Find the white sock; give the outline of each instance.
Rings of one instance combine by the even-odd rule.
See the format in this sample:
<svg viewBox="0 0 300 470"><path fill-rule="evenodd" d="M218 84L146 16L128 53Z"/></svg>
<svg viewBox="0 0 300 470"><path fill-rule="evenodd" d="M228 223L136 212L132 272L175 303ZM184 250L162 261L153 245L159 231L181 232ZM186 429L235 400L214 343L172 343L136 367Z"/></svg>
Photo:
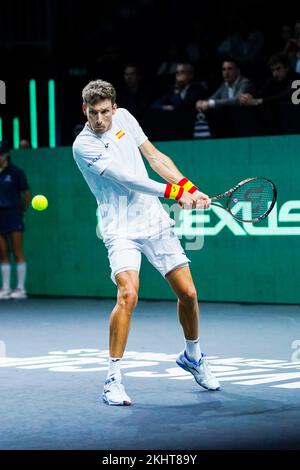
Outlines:
<svg viewBox="0 0 300 470"><path fill-rule="evenodd" d="M186 356L187 354L188 358L194 361L199 362L199 361L201 357L201 351L200 347L199 338L195 340L189 340L185 339L186 348L185 346Z"/></svg>
<svg viewBox="0 0 300 470"><path fill-rule="evenodd" d="M10 283L11 265L8 263L2 263L1 265L2 283L2 288L6 290L9 290L10 288Z"/></svg>
<svg viewBox="0 0 300 470"><path fill-rule="evenodd" d="M18 289L24 290L24 286L26 274L26 262L20 262L22 263L17 263L17 269L18 285Z"/></svg>
<svg viewBox="0 0 300 470"><path fill-rule="evenodd" d="M112 376L116 376L117 379L121 380L121 362L122 358L109 357L109 368L108 372L107 377L108 378Z"/></svg>

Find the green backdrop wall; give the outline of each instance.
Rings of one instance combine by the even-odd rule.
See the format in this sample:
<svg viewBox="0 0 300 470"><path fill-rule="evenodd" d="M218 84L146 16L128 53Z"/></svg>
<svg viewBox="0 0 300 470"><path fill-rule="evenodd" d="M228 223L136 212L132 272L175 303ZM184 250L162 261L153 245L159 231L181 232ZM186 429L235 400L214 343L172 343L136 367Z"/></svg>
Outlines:
<svg viewBox="0 0 300 470"><path fill-rule="evenodd" d="M231 218L225 220L213 210L205 212L205 235L202 249L187 251L200 300L225 301L300 303L300 279L299 275L300 257L300 160L299 156L300 136L271 137L158 143L158 147L172 158L184 174L197 184L203 191L211 195L220 193L246 177L260 175L273 179L278 188L278 203L269 220L253 226L237 223ZM70 147L57 149L19 150L12 153L13 162L25 170L31 187L32 194L45 194L49 201L48 210L39 213L30 208L26 216L25 249L28 265L27 289L30 294L113 297L117 291L111 281L108 261L105 247L96 235L96 202L75 164ZM165 281L144 258L141 274L140 298L173 299L174 295ZM186 219L185 232L193 233L195 222L194 213L185 214ZM182 233L182 224L177 223L178 234ZM187 241L184 236L181 241L184 247Z"/></svg>

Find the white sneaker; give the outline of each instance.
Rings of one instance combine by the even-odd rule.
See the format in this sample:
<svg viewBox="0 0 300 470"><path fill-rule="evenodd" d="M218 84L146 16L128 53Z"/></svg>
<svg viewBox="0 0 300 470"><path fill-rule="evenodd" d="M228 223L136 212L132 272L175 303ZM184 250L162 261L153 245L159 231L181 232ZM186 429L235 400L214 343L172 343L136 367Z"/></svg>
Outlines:
<svg viewBox="0 0 300 470"><path fill-rule="evenodd" d="M197 383L204 388L212 391L221 389L220 385L218 381L211 371L207 361L206 356L202 351L201 357L198 363L187 358L186 352L182 351L177 357L176 362L180 367L189 372L193 375Z"/></svg>
<svg viewBox="0 0 300 470"><path fill-rule="evenodd" d="M1 288L0 291L0 300L5 300L10 299L11 294L11 290L9 289L5 289Z"/></svg>
<svg viewBox="0 0 300 470"><path fill-rule="evenodd" d="M131 405L131 400L126 393L123 384L116 377L112 376L106 380L104 384L104 388L102 396L103 400L107 405L120 406L127 406Z"/></svg>
<svg viewBox="0 0 300 470"><path fill-rule="evenodd" d="M12 299L26 299L27 297L26 291L24 289L16 288L11 292L10 297Z"/></svg>

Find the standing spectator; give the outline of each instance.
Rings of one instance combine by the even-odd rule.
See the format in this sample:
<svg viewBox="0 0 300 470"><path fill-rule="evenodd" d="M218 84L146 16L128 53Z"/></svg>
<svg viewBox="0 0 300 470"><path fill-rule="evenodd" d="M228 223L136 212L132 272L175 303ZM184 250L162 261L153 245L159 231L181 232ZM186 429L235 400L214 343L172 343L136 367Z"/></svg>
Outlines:
<svg viewBox="0 0 300 470"><path fill-rule="evenodd" d="M0 290L0 299L22 299L26 298L26 293L24 285L26 274L26 263L22 247L22 236L24 229L23 216L25 211L29 205L31 197L26 177L22 169L10 163L10 146L5 140L0 143L0 249L2 282L2 287ZM12 249L17 265L17 277L18 281L17 288L11 292L10 281L11 268L9 254L9 242L11 243Z"/></svg>

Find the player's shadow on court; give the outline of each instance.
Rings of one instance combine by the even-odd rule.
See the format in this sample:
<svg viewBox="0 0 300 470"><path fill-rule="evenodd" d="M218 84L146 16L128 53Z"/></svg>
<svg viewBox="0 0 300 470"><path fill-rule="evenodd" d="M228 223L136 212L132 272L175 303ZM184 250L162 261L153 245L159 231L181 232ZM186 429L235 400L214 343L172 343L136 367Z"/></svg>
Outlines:
<svg viewBox="0 0 300 470"><path fill-rule="evenodd" d="M129 429L135 429L134 440L136 448L177 449L300 449L300 432L298 427L299 417L299 405L284 403L278 400L262 399L255 397L243 396L233 393L223 392L221 397L217 399L217 393L208 393L204 391L199 393L199 403L184 403L158 405L157 403L147 404L135 402L131 409L131 414L125 419ZM283 434L278 424L288 421L288 427L282 426L287 432ZM115 424L124 425L124 414Z"/></svg>
<svg viewBox="0 0 300 470"><path fill-rule="evenodd" d="M178 402L175 406L173 402L171 405L144 404L135 402L133 406L139 410L134 419L144 421L149 417L153 423L156 421L161 424L162 415L165 424L178 421L178 415L180 415L180 424L195 422L199 420L199 417L216 417L220 418L268 415L291 412L299 412L299 406L285 403L276 400L262 399L251 397L238 396L234 393L224 392L210 392L202 391L200 392L191 392L193 396L198 393L198 403L191 404Z"/></svg>

